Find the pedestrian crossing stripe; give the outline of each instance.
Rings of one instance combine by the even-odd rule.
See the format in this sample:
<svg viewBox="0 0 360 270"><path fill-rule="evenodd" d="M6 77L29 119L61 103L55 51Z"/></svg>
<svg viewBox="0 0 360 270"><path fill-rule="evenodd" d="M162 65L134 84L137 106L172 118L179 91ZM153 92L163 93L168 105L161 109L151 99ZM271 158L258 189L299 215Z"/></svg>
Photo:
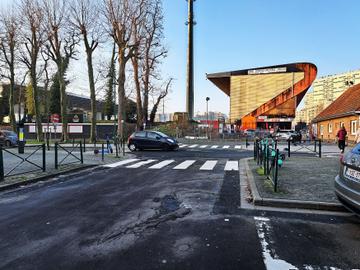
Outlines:
<svg viewBox="0 0 360 270"><path fill-rule="evenodd" d="M138 168L144 165L146 165L154 162L158 160L154 160L150 159L151 160L141 161L136 163L132 165L127 166L127 168Z"/></svg>
<svg viewBox="0 0 360 270"><path fill-rule="evenodd" d="M205 148L209 145L201 145L200 148Z"/></svg>
<svg viewBox="0 0 360 270"><path fill-rule="evenodd" d="M241 149L242 148L241 145L237 145L236 144L235 149Z"/></svg>
<svg viewBox="0 0 360 270"><path fill-rule="evenodd" d="M126 168L133 169L139 168L152 163L159 162L147 168L153 170L160 169L164 168L169 165L176 162L175 160L166 160L160 161L153 159L146 160L132 159L129 159L110 164L103 165L103 167L112 168L120 167L125 165ZM211 171L215 168L218 163L218 160L207 160L200 166L199 171ZM178 170L185 170L191 167L197 160L185 160L171 169ZM239 171L239 166L238 161L227 160L223 171ZM131 166L130 163L134 163Z"/></svg>
<svg viewBox="0 0 360 270"><path fill-rule="evenodd" d="M221 146L217 145L204 145L194 144L190 145L181 143L179 143L179 148L192 148L190 149L198 148L203 149L207 148L214 149L242 149L242 146L240 145L225 145Z"/></svg>
<svg viewBox="0 0 360 270"><path fill-rule="evenodd" d="M225 145L224 147L223 145L223 149L227 149L231 147L229 145Z"/></svg>
<svg viewBox="0 0 360 270"><path fill-rule="evenodd" d="M161 162L150 167L148 168L151 169L160 169L176 161L174 160L165 160Z"/></svg>
<svg viewBox="0 0 360 270"><path fill-rule="evenodd" d="M218 145L214 145L210 147L213 149L218 148Z"/></svg>
<svg viewBox="0 0 360 270"><path fill-rule="evenodd" d="M189 167L194 163L197 161L195 160L187 160L174 167L173 169L183 170L188 168Z"/></svg>
<svg viewBox="0 0 360 270"><path fill-rule="evenodd" d="M195 145L190 145L189 148L194 148L198 146L198 144L193 144Z"/></svg>

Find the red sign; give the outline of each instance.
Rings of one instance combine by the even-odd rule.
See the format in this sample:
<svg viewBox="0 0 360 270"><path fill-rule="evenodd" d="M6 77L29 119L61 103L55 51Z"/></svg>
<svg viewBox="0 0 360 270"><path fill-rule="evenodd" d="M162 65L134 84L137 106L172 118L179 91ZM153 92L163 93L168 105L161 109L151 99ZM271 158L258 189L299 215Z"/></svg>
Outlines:
<svg viewBox="0 0 360 270"><path fill-rule="evenodd" d="M59 123L60 119L60 116L57 114L52 114L51 117L51 122L54 123Z"/></svg>

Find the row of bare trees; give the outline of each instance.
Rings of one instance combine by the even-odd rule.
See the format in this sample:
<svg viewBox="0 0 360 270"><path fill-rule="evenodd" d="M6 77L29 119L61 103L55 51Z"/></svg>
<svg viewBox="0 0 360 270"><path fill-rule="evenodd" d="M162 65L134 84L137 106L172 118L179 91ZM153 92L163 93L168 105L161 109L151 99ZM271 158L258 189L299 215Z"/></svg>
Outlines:
<svg viewBox="0 0 360 270"><path fill-rule="evenodd" d="M12 127L16 128L14 105L14 93L16 84L26 78L27 82L31 85L37 134L38 141L43 139L40 110L41 96L45 94L38 89L41 84L46 92L50 81L49 66L53 66L53 74L56 78L59 85L63 140L68 138L67 118L66 81L68 68L71 61L76 60L80 50L85 52L87 65L88 85L91 102L91 141L96 140L96 103L98 90L96 85L94 61L94 54L99 47L108 48L116 53L112 55L112 63L116 58L117 64L117 73L112 84L105 84L110 88L117 88L117 105L118 136L123 137L124 133L125 110L127 100L133 97L136 101L136 115L137 127L141 128L144 123L153 122L156 111L161 100L165 98L169 91L172 79L164 83L160 73L161 62L167 56L167 51L163 44L163 13L161 0L20 0L11 7L0 12L0 75L2 80L6 80L10 82L9 99L9 114ZM149 103L153 104L150 115Z"/></svg>

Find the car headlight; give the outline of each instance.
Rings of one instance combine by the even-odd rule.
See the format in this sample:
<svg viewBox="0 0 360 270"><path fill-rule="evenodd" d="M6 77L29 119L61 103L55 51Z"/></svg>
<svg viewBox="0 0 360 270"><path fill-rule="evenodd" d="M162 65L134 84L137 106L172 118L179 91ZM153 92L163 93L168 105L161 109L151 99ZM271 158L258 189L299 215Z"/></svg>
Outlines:
<svg viewBox="0 0 360 270"><path fill-rule="evenodd" d="M167 141L171 143L175 143L175 141L173 139L167 138Z"/></svg>

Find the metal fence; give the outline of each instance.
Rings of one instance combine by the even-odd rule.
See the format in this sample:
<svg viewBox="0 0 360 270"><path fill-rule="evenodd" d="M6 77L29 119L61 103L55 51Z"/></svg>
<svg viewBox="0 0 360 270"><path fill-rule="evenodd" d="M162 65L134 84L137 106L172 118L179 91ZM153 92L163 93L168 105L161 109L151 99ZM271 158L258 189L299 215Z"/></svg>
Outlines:
<svg viewBox="0 0 360 270"><path fill-rule="evenodd" d="M66 146L62 144L56 142L55 145L55 169L57 169L62 165L67 165L81 162L79 163L83 164L83 146L82 141L81 141L76 144L72 146ZM60 156L58 152L63 152L64 156Z"/></svg>
<svg viewBox="0 0 360 270"><path fill-rule="evenodd" d="M296 154L297 153L314 155L320 158L322 157L322 141L321 139L317 139L313 141L302 141L297 143L293 143L292 144L290 140L287 141L287 154L290 158L292 154Z"/></svg>

